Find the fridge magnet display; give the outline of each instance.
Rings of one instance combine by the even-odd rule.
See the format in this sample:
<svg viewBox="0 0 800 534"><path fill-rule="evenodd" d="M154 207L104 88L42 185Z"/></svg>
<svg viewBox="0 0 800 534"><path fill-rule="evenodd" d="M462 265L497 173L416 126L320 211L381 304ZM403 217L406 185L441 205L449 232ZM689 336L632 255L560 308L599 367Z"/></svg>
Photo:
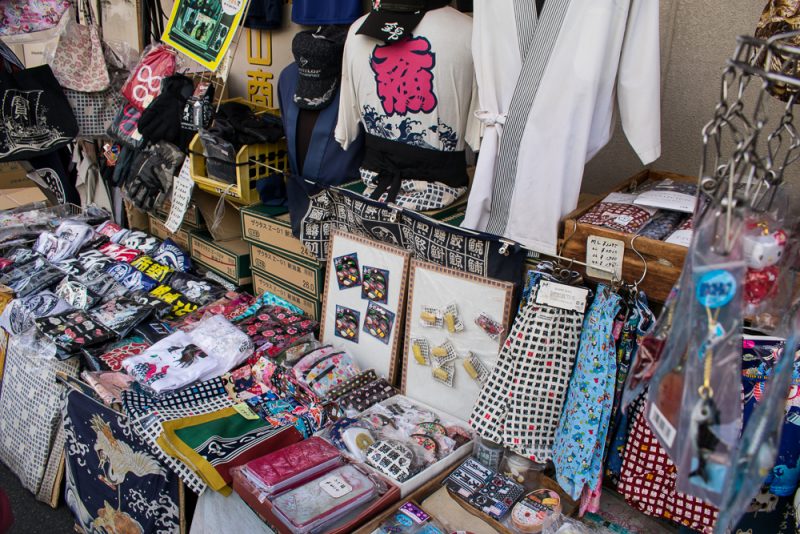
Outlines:
<svg viewBox="0 0 800 534"><path fill-rule="evenodd" d="M358 343L359 336L360 313L356 310L342 306L336 306L335 327L335 336Z"/></svg>
<svg viewBox="0 0 800 534"><path fill-rule="evenodd" d="M340 290L361 286L361 277L357 254L354 253L334 258L334 267L338 285Z"/></svg>
<svg viewBox="0 0 800 534"><path fill-rule="evenodd" d="M211 71L215 71L222 61L231 43L244 12L246 0L204 0L199 2L194 0L179 0L174 3L170 17L161 40L175 48Z"/></svg>
<svg viewBox="0 0 800 534"><path fill-rule="evenodd" d="M417 260L411 260L409 274L409 296L406 311L404 362L401 391L406 395L433 406L441 406L444 411L463 420L468 420L483 381L489 376L495 364L511 314L513 284L468 274ZM488 335L484 326L494 332L494 337ZM474 319L483 317L479 325Z"/></svg>
<svg viewBox="0 0 800 534"><path fill-rule="evenodd" d="M381 303L386 303L388 299L388 293L389 270L366 266L363 268L362 285L362 298Z"/></svg>
<svg viewBox="0 0 800 534"><path fill-rule="evenodd" d="M412 353L414 358L419 365L428 366L430 365L430 345L427 339L422 338L412 339Z"/></svg>
<svg viewBox="0 0 800 534"><path fill-rule="evenodd" d="M363 328L364 332L368 333L382 342L388 344L393 324L394 324L395 314L371 301L368 305Z"/></svg>
<svg viewBox="0 0 800 534"><path fill-rule="evenodd" d="M326 266L325 285L320 337L323 343L334 345L348 352L361 369L374 369L377 375L386 377L391 384L398 384L400 358L404 321L407 276L410 254L405 250L336 230L332 234L329 260ZM362 322L357 325L364 333L358 337L356 333L357 342L345 344L342 339L354 341L352 334L348 337L342 336L337 325L340 307L359 313Z"/></svg>

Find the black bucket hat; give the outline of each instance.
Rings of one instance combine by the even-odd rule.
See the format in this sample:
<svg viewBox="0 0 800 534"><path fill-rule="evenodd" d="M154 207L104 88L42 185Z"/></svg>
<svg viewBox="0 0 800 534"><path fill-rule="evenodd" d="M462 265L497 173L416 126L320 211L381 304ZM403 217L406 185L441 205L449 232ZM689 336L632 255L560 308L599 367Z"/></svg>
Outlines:
<svg viewBox="0 0 800 534"><path fill-rule="evenodd" d="M331 103L337 92L341 74L343 50L348 28L340 26L325 26L318 30L311 30L299 32L294 38L292 44L292 51L299 70L299 76L293 99L300 109L317 110L325 108Z"/></svg>
<svg viewBox="0 0 800 534"><path fill-rule="evenodd" d="M410 34L423 18L426 12L449 5L450 0L374 0L372 10L356 33L365 35L379 39L388 43L396 42Z"/></svg>

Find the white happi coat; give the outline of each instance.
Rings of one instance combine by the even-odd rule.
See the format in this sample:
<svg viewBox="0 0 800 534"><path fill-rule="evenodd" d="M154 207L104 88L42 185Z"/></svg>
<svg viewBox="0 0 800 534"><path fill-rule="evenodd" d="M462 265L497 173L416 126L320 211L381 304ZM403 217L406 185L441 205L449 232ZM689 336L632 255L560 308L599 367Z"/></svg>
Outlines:
<svg viewBox="0 0 800 534"><path fill-rule="evenodd" d="M555 253L558 221L576 207L585 164L607 143L613 131L616 95L625 135L643 163L649 163L660 156L660 60L658 0L546 0L541 15L537 18L533 0L474 0L473 55L477 73L480 108L478 114L486 127L463 227L498 233L544 253Z"/></svg>

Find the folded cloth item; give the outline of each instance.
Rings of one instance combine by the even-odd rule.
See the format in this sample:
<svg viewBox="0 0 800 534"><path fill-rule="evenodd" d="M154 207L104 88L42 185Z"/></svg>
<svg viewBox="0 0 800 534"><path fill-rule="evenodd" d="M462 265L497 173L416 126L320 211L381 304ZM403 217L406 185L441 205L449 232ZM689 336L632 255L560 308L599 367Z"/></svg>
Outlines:
<svg viewBox="0 0 800 534"><path fill-rule="evenodd" d="M140 355L128 358L123 363L123 367L142 385L160 394L169 391L179 389L199 380L205 380L221 375L245 361L253 353L253 345L249 338L223 317L215 315L198 322L190 332L177 331L156 343Z"/></svg>
<svg viewBox="0 0 800 534"><path fill-rule="evenodd" d="M84 310L76 310L57 315L41 318L35 320L37 327L42 334L56 345L59 350L66 354L73 354L77 352L83 347L89 347L102 344L114 338L113 332L96 322Z"/></svg>
<svg viewBox="0 0 800 534"><path fill-rule="evenodd" d="M638 195L633 194L611 193L598 204L593 207L579 218L578 222L600 226L627 233L635 233L651 220L657 209L632 204Z"/></svg>
<svg viewBox="0 0 800 534"><path fill-rule="evenodd" d="M124 235L118 242L121 245L138 250L144 254L151 254L159 248L160 240L156 237L141 231L131 231Z"/></svg>
<svg viewBox="0 0 800 534"><path fill-rule="evenodd" d="M191 268L191 261L189 255L183 250L172 240L167 237L152 254L154 261L158 262L171 268L178 272L188 272Z"/></svg>
<svg viewBox="0 0 800 534"><path fill-rule="evenodd" d="M27 331L34 326L36 318L59 314L74 308L51 291L43 291L23 298L17 298L8 304L0 315L0 327L13 336L19 335Z"/></svg>
<svg viewBox="0 0 800 534"><path fill-rule="evenodd" d="M196 381L210 378L213 374L216 364L206 353L195 344L189 334L182 331L177 331L153 345L138 356L132 356L125 359L122 363L123 368L141 385L159 394L179 389Z"/></svg>
<svg viewBox="0 0 800 534"><path fill-rule="evenodd" d="M108 406L120 402L122 391L127 390L134 381L132 377L124 373L103 371L99 372L85 371L81 373L81 377L100 397Z"/></svg>
<svg viewBox="0 0 800 534"><path fill-rule="evenodd" d="M229 485L232 481L230 469L244 464L249 461L279 449L297 440L296 433L290 428L275 429L260 419L246 419L233 406L211 413L170 420L162 423L163 431L157 442L165 452L189 465L213 489L227 495L232 491Z"/></svg>
<svg viewBox="0 0 800 534"><path fill-rule="evenodd" d="M86 310L96 305L101 299L100 295L96 294L83 283L68 276L63 279L58 285L55 290L56 295L75 308Z"/></svg>
<svg viewBox="0 0 800 534"><path fill-rule="evenodd" d="M87 241L89 241L94 235L94 229L90 226L84 223L68 220L60 224L54 233L46 232L41 233L34 246L34 250L43 255L51 262L56 262L68 259L74 257Z"/></svg>
<svg viewBox="0 0 800 534"><path fill-rule="evenodd" d="M203 279L187 273L180 273L173 273L169 280L169 285L174 289L181 292L187 299L202 306L209 304L217 300L226 293L225 288L206 279Z"/></svg>
<svg viewBox="0 0 800 534"><path fill-rule="evenodd" d="M671 234L684 221L687 216L685 213L677 211L659 210L648 223L639 230L639 235L652 239L661 240Z"/></svg>

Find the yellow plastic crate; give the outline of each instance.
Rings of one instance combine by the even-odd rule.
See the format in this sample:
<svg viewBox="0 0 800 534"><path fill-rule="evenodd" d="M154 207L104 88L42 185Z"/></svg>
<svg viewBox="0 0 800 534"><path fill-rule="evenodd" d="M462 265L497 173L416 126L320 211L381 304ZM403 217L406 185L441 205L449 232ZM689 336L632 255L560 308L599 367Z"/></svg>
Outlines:
<svg viewBox="0 0 800 534"><path fill-rule="evenodd" d="M242 146L236 154L236 183L232 185L208 176L206 165L206 159L203 155L203 146L198 134L194 136L189 146L190 170L192 178L200 189L218 196L225 194L231 201L245 205L255 204L260 201L256 185L257 181L279 171L284 172L288 171L288 155L285 137L275 143L264 143ZM247 104L257 115L269 113L280 117L280 110L261 107L251 103L242 98L238 98L227 101L235 101Z"/></svg>

